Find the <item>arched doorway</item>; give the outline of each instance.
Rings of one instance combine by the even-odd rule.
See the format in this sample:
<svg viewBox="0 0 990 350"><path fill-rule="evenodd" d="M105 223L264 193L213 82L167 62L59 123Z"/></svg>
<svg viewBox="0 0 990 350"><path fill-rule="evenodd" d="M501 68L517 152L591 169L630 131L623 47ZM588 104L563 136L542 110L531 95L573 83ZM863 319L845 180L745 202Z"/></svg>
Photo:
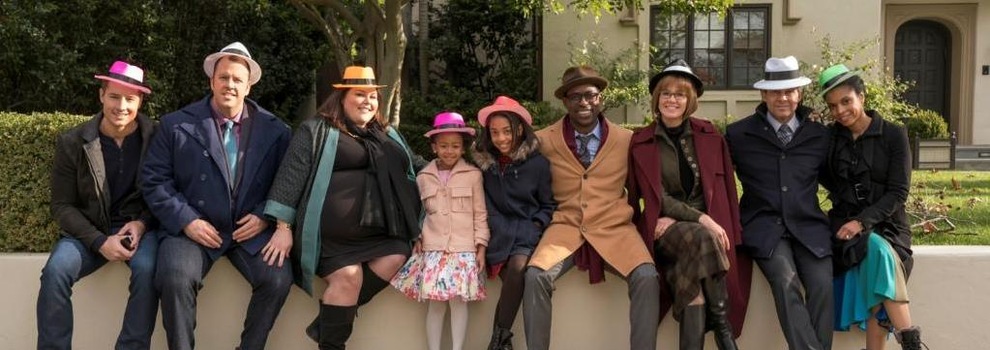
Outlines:
<svg viewBox="0 0 990 350"><path fill-rule="evenodd" d="M950 121L949 98L951 51L951 37L947 27L937 22L926 20L911 20L900 26L896 31L894 51L895 55L894 70L895 75L906 81L914 81L915 85L905 93L904 98L908 101L916 104L923 108L935 111L942 115L951 130L955 130Z"/></svg>

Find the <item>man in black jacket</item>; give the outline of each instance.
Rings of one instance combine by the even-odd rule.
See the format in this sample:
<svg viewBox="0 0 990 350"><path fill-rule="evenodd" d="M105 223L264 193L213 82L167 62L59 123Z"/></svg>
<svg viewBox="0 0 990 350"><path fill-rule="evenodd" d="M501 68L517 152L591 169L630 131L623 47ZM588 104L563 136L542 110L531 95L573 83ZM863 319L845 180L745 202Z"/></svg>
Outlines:
<svg viewBox="0 0 990 350"><path fill-rule="evenodd" d="M147 116L138 114L141 103L150 90L143 82L143 69L117 60L106 75L96 75L103 82L99 92L102 110L91 119L59 136L51 176L51 214L59 225L62 237L57 241L43 270L37 306L38 349L70 349L73 324L71 297L73 284L110 261L123 261L131 267L130 290L121 331L115 349L148 349L158 313L158 295L153 286L158 240L149 230L153 220L137 187L137 175L142 156L153 131L154 124Z"/></svg>
<svg viewBox="0 0 990 350"><path fill-rule="evenodd" d="M760 90L763 102L756 108L756 113L728 126L726 136L738 176L743 186L743 195L740 201L740 218L743 229L743 245L755 259L771 286L780 323L790 349L821 350L831 348L833 317L831 243L828 221L819 206L817 195L819 173L824 169L828 143L828 133L824 126L809 119L812 109L800 105L802 94L801 88L811 81L799 74L797 60L790 56L785 58L770 58L765 64L765 79L755 83L754 87Z"/></svg>

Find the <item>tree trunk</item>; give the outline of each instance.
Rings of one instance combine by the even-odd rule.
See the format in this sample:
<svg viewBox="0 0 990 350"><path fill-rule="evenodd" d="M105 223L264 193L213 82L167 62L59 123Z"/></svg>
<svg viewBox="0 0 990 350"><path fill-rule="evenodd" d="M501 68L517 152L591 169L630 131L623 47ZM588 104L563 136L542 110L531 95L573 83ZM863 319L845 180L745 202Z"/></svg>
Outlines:
<svg viewBox="0 0 990 350"><path fill-rule="evenodd" d="M430 21L429 16L430 0L420 0L418 15L419 29L418 33L419 55L419 79L420 93L424 96L428 94L429 88L429 65L430 61L429 40L429 31Z"/></svg>
<svg viewBox="0 0 990 350"><path fill-rule="evenodd" d="M402 66L405 58L405 52L407 40L403 26L402 9L406 5L404 1L386 1L384 5L383 31L384 41L374 46L378 49L375 55L378 70L381 74L382 85L389 85L383 88L384 96L381 100L385 102L380 108L390 124L397 127L400 123Z"/></svg>

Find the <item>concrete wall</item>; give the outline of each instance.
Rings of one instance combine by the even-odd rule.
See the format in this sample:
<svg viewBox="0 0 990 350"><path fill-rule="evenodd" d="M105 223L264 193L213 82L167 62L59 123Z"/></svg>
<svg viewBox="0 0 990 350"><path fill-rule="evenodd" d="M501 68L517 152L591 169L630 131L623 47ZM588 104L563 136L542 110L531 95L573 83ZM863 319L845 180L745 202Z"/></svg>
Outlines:
<svg viewBox="0 0 990 350"><path fill-rule="evenodd" d="M984 328L990 320L990 304L986 291L990 289L990 247L916 247L914 272L909 284L913 320L924 328L924 339L931 349L981 349L990 344L990 334ZM575 270L560 279L555 297L553 348L582 350L619 349L628 345L627 302L625 286L621 279L609 275L606 283L592 286L587 285L587 275ZM119 330L125 300L128 269L121 264L111 264L82 280L74 289L75 323L74 346L79 349L110 349ZM0 318L0 349L27 349L35 347L36 332L35 309L39 274L47 256L43 254L0 254L0 276L4 276L0 294L0 308L6 316ZM426 349L423 322L426 306L408 300L392 289L388 289L360 311L348 349ZM199 298L197 345L202 349L230 349L236 345L249 294L249 287L224 258L211 271ZM765 279L757 270L745 328L738 344L744 349L786 349ZM316 301L294 287L269 340L269 349L313 349L316 345L303 335L303 329L316 313ZM487 344L499 283L489 282L489 300L472 304L467 349L481 349ZM676 349L677 324L668 316L661 324L658 349ZM833 349L859 349L863 347L863 333L856 331L836 334ZM516 348L525 349L521 315L515 324ZM165 349L164 334L159 324L153 339L153 349ZM892 340L887 349L899 349ZM707 348L715 348L710 336Z"/></svg>
<svg viewBox="0 0 990 350"><path fill-rule="evenodd" d="M964 144L990 144L990 99L980 98L990 93L990 76L980 75L981 65L990 65L990 43L986 37L990 31L990 0L840 0L818 1L796 0L735 0L736 5L771 4L772 18L770 22L771 56L779 57L793 55L810 64L822 64L816 39L827 33L836 47L865 39L880 38L882 42L859 56L861 61L884 56L885 41L892 41L893 33L885 36L884 6L930 4L937 8L943 4L973 4L976 8L975 24L967 32L976 38L964 46L976 46L962 52L963 57L953 58L955 65L969 65L951 77L954 82L951 113L955 124L960 128L960 141ZM646 54L649 46L649 10L644 10L631 15L632 21L622 19L631 16L625 13L612 16L603 16L597 23L590 15L580 19L573 11L544 16L543 68L544 100L556 101L551 92L559 85L560 75L567 66L571 48L567 42L579 42L583 38L595 36L606 39L606 45L616 51L637 45ZM759 103L759 95L752 91L742 90L710 90L702 97L698 117L721 118L728 114L738 118L751 114L755 105ZM637 122L642 120L645 114L639 107L620 113L611 113L609 117L620 122ZM943 16L939 21L950 22L957 20L953 15L927 14L918 16ZM640 61L640 69L648 69L648 60L645 54ZM891 57L887 64L893 66Z"/></svg>

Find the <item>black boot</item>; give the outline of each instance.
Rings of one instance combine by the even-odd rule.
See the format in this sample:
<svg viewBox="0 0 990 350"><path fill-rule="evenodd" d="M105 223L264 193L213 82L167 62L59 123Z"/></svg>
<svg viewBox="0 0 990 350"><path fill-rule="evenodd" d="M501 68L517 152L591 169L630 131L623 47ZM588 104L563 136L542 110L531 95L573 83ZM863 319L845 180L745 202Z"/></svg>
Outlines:
<svg viewBox="0 0 990 350"><path fill-rule="evenodd" d="M319 320L318 342L320 350L344 350L346 342L352 333L354 319L356 314L357 306L349 306L321 305Z"/></svg>
<svg viewBox="0 0 990 350"><path fill-rule="evenodd" d="M919 326L913 326L896 332L895 333L895 337L903 350L921 350L923 343L921 340L921 331ZM924 349L928 349L927 344Z"/></svg>
<svg viewBox="0 0 990 350"><path fill-rule="evenodd" d="M680 337L680 350L701 350L704 348L705 320L705 305L688 305L682 312L679 325Z"/></svg>
<svg viewBox="0 0 990 350"><path fill-rule="evenodd" d="M363 281L359 293L357 305L361 306L371 301L371 299L387 286L389 286L389 281L383 280L371 270L367 263L362 263Z"/></svg>
<svg viewBox="0 0 990 350"><path fill-rule="evenodd" d="M706 278L702 280L703 291L706 302L706 310L707 328L713 331L716 344L718 349L723 350L736 350L737 346L734 340L732 327L727 318L727 291L724 274L722 276Z"/></svg>
<svg viewBox="0 0 990 350"><path fill-rule="evenodd" d="M487 349L490 350L513 350L513 348L511 340L513 336L512 332L508 329L502 328L495 325L492 336L491 340Z"/></svg>

